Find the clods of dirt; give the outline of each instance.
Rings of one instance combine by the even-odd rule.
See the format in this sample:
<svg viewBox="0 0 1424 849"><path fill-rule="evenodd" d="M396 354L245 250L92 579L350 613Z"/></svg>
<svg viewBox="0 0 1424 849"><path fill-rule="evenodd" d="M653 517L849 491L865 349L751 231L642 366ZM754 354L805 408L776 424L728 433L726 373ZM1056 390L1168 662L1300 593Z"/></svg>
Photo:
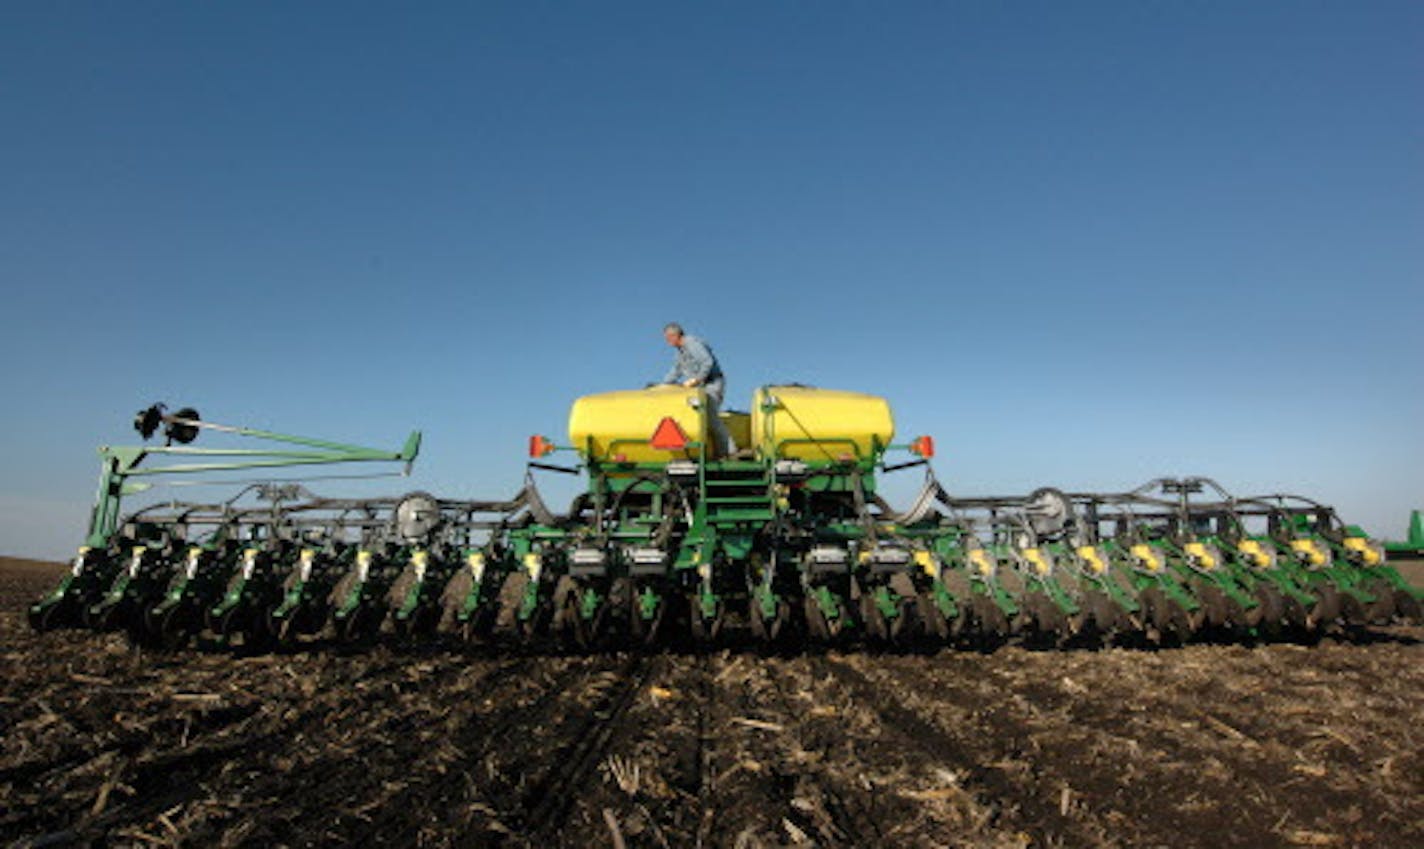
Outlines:
<svg viewBox="0 0 1424 849"><path fill-rule="evenodd" d="M831 651L784 657L742 652L538 656L443 650L315 650L247 658L218 652L146 653L119 637L78 631L30 634L23 608L52 584L60 566L6 560L0 571L0 846L684 846L1249 847L1272 846L1413 847L1424 843L1424 628L1392 628L1315 644L1203 645L1164 649L942 651L929 655Z"/></svg>

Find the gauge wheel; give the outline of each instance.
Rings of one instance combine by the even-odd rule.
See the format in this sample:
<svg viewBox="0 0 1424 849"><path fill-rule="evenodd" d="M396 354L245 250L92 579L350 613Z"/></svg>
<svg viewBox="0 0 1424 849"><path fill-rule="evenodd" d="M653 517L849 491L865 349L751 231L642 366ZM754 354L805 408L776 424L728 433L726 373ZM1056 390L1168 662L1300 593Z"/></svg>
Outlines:
<svg viewBox="0 0 1424 849"><path fill-rule="evenodd" d="M1084 607L1091 620L1093 630L1105 641L1112 641L1120 632L1132 630L1136 627L1129 612L1104 592L1094 590L1086 593L1084 597Z"/></svg>
<svg viewBox="0 0 1424 849"><path fill-rule="evenodd" d="M1336 621L1342 614L1342 603L1341 594L1332 583L1322 583L1311 588L1317 599L1307 618L1309 627L1317 629L1327 626Z"/></svg>
<svg viewBox="0 0 1424 849"><path fill-rule="evenodd" d="M116 603L102 603L89 611L89 619L92 629L105 632L117 630L121 618L120 609L121 605Z"/></svg>
<svg viewBox="0 0 1424 849"><path fill-rule="evenodd" d="M917 608L918 616L925 637L940 642L947 640L951 635L951 622L939 607L931 590L927 590L918 596ZM961 621L963 616L956 616L955 621Z"/></svg>
<svg viewBox="0 0 1424 849"><path fill-rule="evenodd" d="M1370 582L1366 588L1370 593L1374 595L1376 600L1366 606L1366 616L1369 623L1375 625L1385 625L1390 623L1396 613L1395 594L1394 587L1382 579L1377 579Z"/></svg>
<svg viewBox="0 0 1424 849"><path fill-rule="evenodd" d="M436 626L437 632L448 634L460 630L459 616L470 593L474 586L474 579L469 570L461 568L446 583L439 600L440 617Z"/></svg>
<svg viewBox="0 0 1424 849"><path fill-rule="evenodd" d="M690 593L687 597L687 605L689 621L689 627L694 643L704 646L714 643L720 635L725 619L725 610L722 602L718 601L715 614L709 619L701 614L700 593Z"/></svg>
<svg viewBox="0 0 1424 849"><path fill-rule="evenodd" d="M1068 635L1069 624L1061 609L1043 592L1032 592L1022 600L1022 609L1027 614L1038 637L1045 639L1061 638Z"/></svg>
<svg viewBox="0 0 1424 849"><path fill-rule="evenodd" d="M29 623L33 631L42 632L53 630L62 624L65 618L62 608L66 605L62 600L60 601L31 606L28 612Z"/></svg>
<svg viewBox="0 0 1424 849"><path fill-rule="evenodd" d="M576 580L569 576L561 576L556 583L553 598L553 628L560 640L571 646L586 647L591 639L590 623L583 619L580 609L580 589ZM528 585L525 581L513 603L517 607L523 601L523 587Z"/></svg>
<svg viewBox="0 0 1424 849"><path fill-rule="evenodd" d="M1400 617L1416 625L1424 621L1424 607L1419 599L1406 589L1402 588L1394 588L1395 607Z"/></svg>
<svg viewBox="0 0 1424 849"><path fill-rule="evenodd" d="M1000 607L989 597L981 593L974 593L970 604L977 632L980 637L989 640L1005 639L1012 635L1008 617Z"/></svg>
<svg viewBox="0 0 1424 849"><path fill-rule="evenodd" d="M630 633L635 641L645 646L650 646L656 643L663 629L663 623L667 614L668 601L666 597L660 598L659 603L652 619L645 619L641 614L639 599L639 594L635 592L629 610L629 623Z"/></svg>
<svg viewBox="0 0 1424 849"><path fill-rule="evenodd" d="M506 636L515 637L522 635L524 626L519 617L520 609L529 580L528 573L521 569L510 572L505 578L500 588L498 610L495 626L496 631Z"/></svg>
<svg viewBox="0 0 1424 849"><path fill-rule="evenodd" d="M868 638L877 641L888 642L890 638L890 622L877 603L873 593L862 593L859 599L861 611L861 619L864 624L865 633Z"/></svg>
<svg viewBox="0 0 1424 849"><path fill-rule="evenodd" d="M1221 588L1205 581L1198 581L1193 584L1192 588L1201 606L1202 617L1205 624L1215 628L1227 628L1233 623L1233 606Z"/></svg>
<svg viewBox="0 0 1424 849"><path fill-rule="evenodd" d="M814 640L823 642L831 639L833 634L831 625L815 598L807 594L803 599L804 616L808 635Z"/></svg>

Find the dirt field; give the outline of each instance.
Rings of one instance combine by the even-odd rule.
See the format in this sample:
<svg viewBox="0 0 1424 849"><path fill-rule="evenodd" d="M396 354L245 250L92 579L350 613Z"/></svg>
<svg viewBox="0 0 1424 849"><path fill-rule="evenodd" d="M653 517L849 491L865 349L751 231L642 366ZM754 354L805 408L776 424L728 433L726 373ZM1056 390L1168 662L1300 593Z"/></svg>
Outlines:
<svg viewBox="0 0 1424 849"><path fill-rule="evenodd" d="M308 845L763 846L1422 846L1424 836L1424 628L1396 628L1314 645L1202 646L1163 650L941 652L931 656L831 652L789 659L738 653L505 658L447 651L347 650L243 658L217 653L141 654L119 637L76 632L32 635L22 609L54 580L55 566L0 559L0 845Z"/></svg>

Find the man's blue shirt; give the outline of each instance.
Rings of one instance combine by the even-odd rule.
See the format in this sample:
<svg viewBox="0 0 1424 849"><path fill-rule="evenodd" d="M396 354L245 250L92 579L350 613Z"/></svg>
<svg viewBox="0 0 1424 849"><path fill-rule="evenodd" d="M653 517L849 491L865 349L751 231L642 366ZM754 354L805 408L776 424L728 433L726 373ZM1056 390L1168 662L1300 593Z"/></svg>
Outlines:
<svg viewBox="0 0 1424 849"><path fill-rule="evenodd" d="M682 383L690 379L696 379L701 385L722 377L722 372L714 354L706 342L695 336L683 334L682 343L676 350L676 361L664 379L663 383Z"/></svg>

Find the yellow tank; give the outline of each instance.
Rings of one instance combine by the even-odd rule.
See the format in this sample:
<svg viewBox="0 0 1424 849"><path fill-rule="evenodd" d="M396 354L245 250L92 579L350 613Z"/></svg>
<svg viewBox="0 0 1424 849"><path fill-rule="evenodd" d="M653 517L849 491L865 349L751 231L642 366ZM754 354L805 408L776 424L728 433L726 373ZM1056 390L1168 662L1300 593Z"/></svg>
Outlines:
<svg viewBox="0 0 1424 849"><path fill-rule="evenodd" d="M660 463L696 455L653 448L649 442L663 418L672 417L689 439L706 443L705 393L700 389L689 389L678 386L660 385L644 389L609 392L580 397L572 405L569 422L570 442L584 458L605 462Z"/></svg>
<svg viewBox="0 0 1424 849"><path fill-rule="evenodd" d="M738 448L746 448L752 446L751 431L751 415L745 412L724 410L719 413L720 417L731 438Z"/></svg>
<svg viewBox="0 0 1424 849"><path fill-rule="evenodd" d="M887 401L882 397L860 393L800 386L767 386L757 390L754 399L751 426L758 454L763 457L824 461L850 459L873 460L892 440L894 433L893 417Z"/></svg>

